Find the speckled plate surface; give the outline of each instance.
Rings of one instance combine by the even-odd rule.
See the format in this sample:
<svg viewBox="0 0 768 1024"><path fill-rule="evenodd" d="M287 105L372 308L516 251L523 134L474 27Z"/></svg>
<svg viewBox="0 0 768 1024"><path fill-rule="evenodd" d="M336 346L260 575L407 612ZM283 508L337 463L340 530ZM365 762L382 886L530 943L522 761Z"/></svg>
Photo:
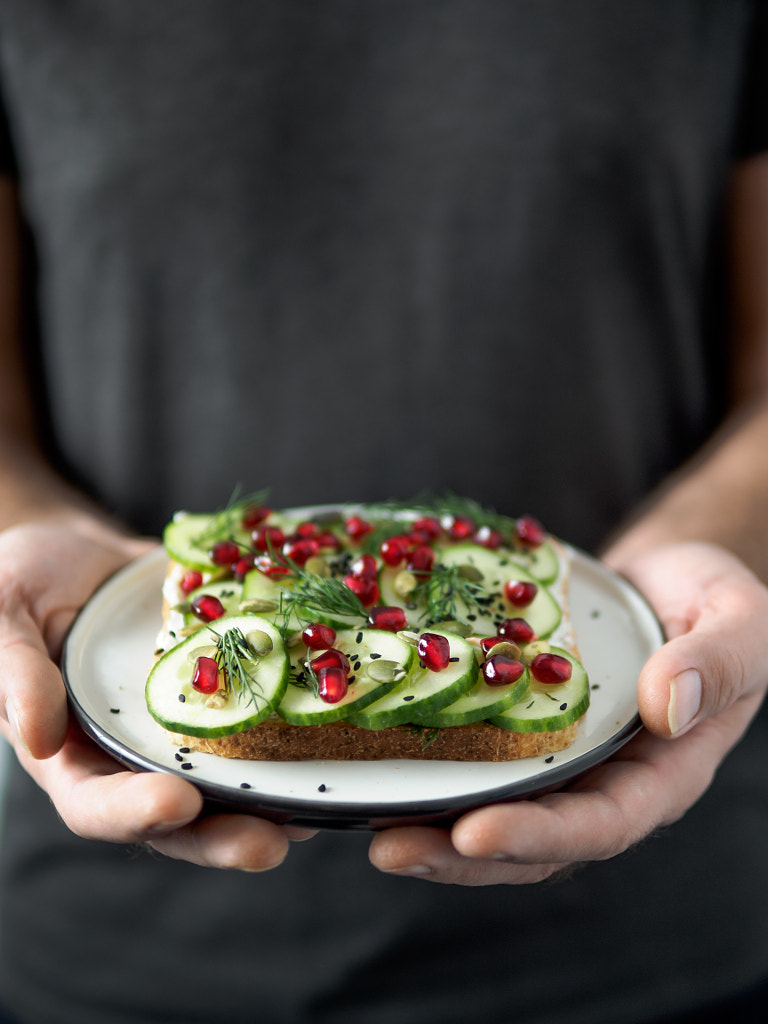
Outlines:
<svg viewBox="0 0 768 1024"><path fill-rule="evenodd" d="M641 666L664 640L655 614L633 588L594 559L570 548L573 560L569 603L578 645L592 685L592 703L573 746L561 753L502 763L466 763L392 760L373 762L249 762L180 751L146 711L144 685L161 619L161 588L168 559L160 548L120 571L95 594L76 620L64 648L63 671L72 707L85 730L120 762L136 770L162 771L181 775L198 786L213 809L228 808L261 815L277 821L325 828L371 830L398 824L447 822L467 810L490 802L528 797L563 785L616 752L640 727L636 701L636 682Z"/></svg>

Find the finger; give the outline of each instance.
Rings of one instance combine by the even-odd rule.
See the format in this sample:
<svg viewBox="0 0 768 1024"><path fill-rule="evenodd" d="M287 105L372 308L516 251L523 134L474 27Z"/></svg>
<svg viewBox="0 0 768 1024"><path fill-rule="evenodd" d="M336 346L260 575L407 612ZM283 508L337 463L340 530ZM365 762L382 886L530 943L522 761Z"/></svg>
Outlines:
<svg viewBox="0 0 768 1024"><path fill-rule="evenodd" d="M24 612L18 612L13 618L4 620L0 662L0 713L11 728L4 730L4 735L15 746L22 745L31 756L38 759L51 757L61 748L67 733L68 714L65 691L60 673L50 659L37 629Z"/></svg>
<svg viewBox="0 0 768 1024"><path fill-rule="evenodd" d="M452 842L450 833L441 829L425 827L403 827L376 834L368 851L372 865L385 873L421 878L434 882L472 886L499 884L528 884L544 880L564 866L557 864L515 864L498 857L485 858L462 854Z"/></svg>
<svg viewBox="0 0 768 1024"><path fill-rule="evenodd" d="M250 872L261 872L278 866L286 857L289 847L289 838L281 827L259 818L236 814L221 814L201 819L184 828L174 830L164 837L150 840L149 845L166 856L191 862L200 866L224 869L237 869Z"/></svg>
<svg viewBox="0 0 768 1024"><path fill-rule="evenodd" d="M762 631L755 621L755 612L763 608L768 621L768 604L762 592L758 592L746 610L741 600L731 601L728 607L715 610L705 609L692 629L670 640L651 657L642 670L638 683L638 706L645 725L655 735L668 738L682 735L702 720L718 715L737 701L763 692L768 682L768 652L763 641Z"/></svg>

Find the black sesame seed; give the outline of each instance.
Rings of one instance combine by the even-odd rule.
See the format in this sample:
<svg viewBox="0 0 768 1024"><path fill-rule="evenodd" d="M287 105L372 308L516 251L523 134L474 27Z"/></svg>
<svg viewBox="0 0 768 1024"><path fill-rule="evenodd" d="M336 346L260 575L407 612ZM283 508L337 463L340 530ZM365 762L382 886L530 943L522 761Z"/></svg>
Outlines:
<svg viewBox="0 0 768 1024"><path fill-rule="evenodd" d="M118 714L120 713L120 709L118 708L110 708L110 713L114 714Z"/></svg>
<svg viewBox="0 0 768 1024"><path fill-rule="evenodd" d="M349 676L347 681L349 685L353 684L356 680L356 676L354 674Z"/></svg>
<svg viewBox="0 0 768 1024"><path fill-rule="evenodd" d="M568 706L567 702L560 705L560 709L561 711L565 711L566 710Z"/></svg>
<svg viewBox="0 0 768 1024"><path fill-rule="evenodd" d="M178 698L179 702L184 703L186 699L184 693L179 693Z"/></svg>
<svg viewBox="0 0 768 1024"><path fill-rule="evenodd" d="M185 770L188 770L193 768L193 764L189 762L185 762L181 764L181 768Z"/></svg>
<svg viewBox="0 0 768 1024"><path fill-rule="evenodd" d="M411 694L412 695L407 695L402 698L406 702L411 701L414 699L415 695Z"/></svg>
<svg viewBox="0 0 768 1024"><path fill-rule="evenodd" d="M554 759L554 755L550 755L549 757L545 758L545 763L548 763L546 764L552 763Z"/></svg>
<svg viewBox="0 0 768 1024"><path fill-rule="evenodd" d="M356 638L356 642L357 644L361 644L363 640L363 634L361 630L357 635Z"/></svg>
<svg viewBox="0 0 768 1024"><path fill-rule="evenodd" d="M456 663L460 660L459 657L450 657L449 660L450 663Z"/></svg>
<svg viewBox="0 0 768 1024"><path fill-rule="evenodd" d="M179 748L179 752L185 754L190 753L191 749L190 747L186 746Z"/></svg>
<svg viewBox="0 0 768 1024"><path fill-rule="evenodd" d="M184 756L181 753L177 753L174 755L176 760L180 762L184 760Z"/></svg>
<svg viewBox="0 0 768 1024"><path fill-rule="evenodd" d="M356 672L360 670L362 666L360 661L359 660L354 662L353 667Z"/></svg>
<svg viewBox="0 0 768 1024"><path fill-rule="evenodd" d="M250 784L246 782L242 782L241 784L240 782L240 788L246 790L250 789L251 785Z"/></svg>
<svg viewBox="0 0 768 1024"><path fill-rule="evenodd" d="M326 786L325 784L321 784L316 788L318 788L318 792L325 792L326 790Z"/></svg>

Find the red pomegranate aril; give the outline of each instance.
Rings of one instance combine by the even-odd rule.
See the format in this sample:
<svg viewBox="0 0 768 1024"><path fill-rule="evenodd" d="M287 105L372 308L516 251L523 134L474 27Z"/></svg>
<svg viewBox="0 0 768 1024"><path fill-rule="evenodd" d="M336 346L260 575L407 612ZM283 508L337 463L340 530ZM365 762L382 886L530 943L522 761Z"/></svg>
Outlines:
<svg viewBox="0 0 768 1024"><path fill-rule="evenodd" d="M378 574L378 566L376 560L373 555L367 553L360 556L351 563L350 570L351 574L362 579L375 580Z"/></svg>
<svg viewBox="0 0 768 1024"><path fill-rule="evenodd" d="M512 641L516 643L528 643L536 638L536 634L530 625L522 618L511 618L503 621L498 628L498 635L504 639Z"/></svg>
<svg viewBox="0 0 768 1024"><path fill-rule="evenodd" d="M492 657L485 662L482 669L485 682L492 686L502 686L517 682L523 675L525 667L521 661L499 654Z"/></svg>
<svg viewBox="0 0 768 1024"><path fill-rule="evenodd" d="M450 645L448 639L440 634L425 632L419 638L417 645L417 653L421 661L429 671L439 672L446 668L450 661Z"/></svg>
<svg viewBox="0 0 768 1024"><path fill-rule="evenodd" d="M343 579L345 584L358 598L364 607L369 607L375 604L379 597L379 588L378 583L374 580L350 574Z"/></svg>
<svg viewBox="0 0 768 1024"><path fill-rule="evenodd" d="M242 517L241 522L242 527L247 531L252 532L263 523L266 518L270 515L271 509L262 505L248 505L245 510Z"/></svg>
<svg viewBox="0 0 768 1024"><path fill-rule="evenodd" d="M220 567L231 567L239 558L241 553L241 549L239 545L233 541L221 541L214 545L209 554L211 561L216 565Z"/></svg>
<svg viewBox="0 0 768 1024"><path fill-rule="evenodd" d="M210 622L225 616L225 609L221 601L213 595L207 594L203 594L196 598L191 605L191 610L195 616L205 622Z"/></svg>
<svg viewBox="0 0 768 1024"><path fill-rule="evenodd" d="M336 637L336 631L330 626L323 623L315 622L306 626L302 632L302 639L307 648L311 650L324 650L333 647Z"/></svg>
<svg viewBox="0 0 768 1024"><path fill-rule="evenodd" d="M437 539L442 533L442 526L439 520L433 517L421 517L413 522L412 526L412 530L421 534L427 537L431 540Z"/></svg>
<svg viewBox="0 0 768 1024"><path fill-rule="evenodd" d="M539 547L544 541L546 536L546 532L540 522L534 517L530 515L526 515L518 519L516 524L515 531L518 540L527 547Z"/></svg>
<svg viewBox="0 0 768 1024"><path fill-rule="evenodd" d="M346 674L349 674L350 666L349 660L345 654L338 649L332 648L318 655L310 661L310 669L317 675L321 670L333 667L340 669Z"/></svg>
<svg viewBox="0 0 768 1024"><path fill-rule="evenodd" d="M201 572L197 570L189 570L183 574L180 584L180 589L186 596L201 586L203 582L203 577Z"/></svg>
<svg viewBox="0 0 768 1024"><path fill-rule="evenodd" d="M451 539L456 540L466 540L474 535L476 528L475 523L468 517L462 516L453 517L447 527L447 532Z"/></svg>
<svg viewBox="0 0 768 1024"><path fill-rule="evenodd" d="M287 541L282 548L283 555L295 563L300 566L304 566L308 560L318 554L319 550L319 545L316 539L304 539L301 538Z"/></svg>
<svg viewBox="0 0 768 1024"><path fill-rule="evenodd" d="M286 563L278 561L270 556L264 555L254 560L254 567L269 578L274 580L283 578L291 574L291 569Z"/></svg>
<svg viewBox="0 0 768 1024"><path fill-rule="evenodd" d="M334 704L342 700L348 692L349 682L346 672L337 667L332 666L321 669L317 674L318 686L318 694L321 700L327 703Z"/></svg>
<svg viewBox="0 0 768 1024"><path fill-rule="evenodd" d="M310 521L305 521L298 524L295 531L296 536L305 539L316 539L320 531L319 530L318 525Z"/></svg>
<svg viewBox="0 0 768 1024"><path fill-rule="evenodd" d="M531 663L531 673L536 681L543 684L556 684L568 681L572 674L572 664L567 658L551 653L541 653L535 657Z"/></svg>
<svg viewBox="0 0 768 1024"><path fill-rule="evenodd" d="M405 612L402 608L395 606L377 606L370 609L368 619L368 623L372 628L395 632L406 629L407 627L407 620Z"/></svg>
<svg viewBox="0 0 768 1024"><path fill-rule="evenodd" d="M244 555L234 564L233 569L234 578L239 582L242 582L247 574L254 569L255 560L253 555Z"/></svg>
<svg viewBox="0 0 768 1024"><path fill-rule="evenodd" d="M536 596L538 589L537 584L527 581L508 580L504 586L504 595L507 601L514 606L522 608L530 605Z"/></svg>
<svg viewBox="0 0 768 1024"><path fill-rule="evenodd" d="M368 534L372 532L373 528L371 524L364 519L358 516L353 516L346 520L345 526L348 536L354 541L358 542Z"/></svg>
<svg viewBox="0 0 768 1024"><path fill-rule="evenodd" d="M430 572L435 562L435 553L431 548L425 545L420 545L411 551L407 559L407 565L410 570L415 573L423 573Z"/></svg>
<svg viewBox="0 0 768 1024"><path fill-rule="evenodd" d="M283 530L276 526L267 526L263 525L258 527L252 536L253 544L257 551L265 552L279 549L285 541L285 536Z"/></svg>
<svg viewBox="0 0 768 1024"><path fill-rule="evenodd" d="M406 556L409 546L408 541L404 536L396 535L387 539L380 544L379 554L386 565L390 567L396 567L402 563Z"/></svg>
<svg viewBox="0 0 768 1024"><path fill-rule="evenodd" d="M488 526L481 526L474 535L473 541L479 545L485 547L490 550L496 550L502 545L503 541L501 533L497 530Z"/></svg>
<svg viewBox="0 0 768 1024"><path fill-rule="evenodd" d="M196 661L192 679L192 687L200 693L209 694L215 693L218 689L219 667L215 659L204 656L200 656Z"/></svg>
<svg viewBox="0 0 768 1024"><path fill-rule="evenodd" d="M490 637L482 638L480 641L481 650L484 656L487 656L492 648L502 642L507 642L507 638L498 635Z"/></svg>

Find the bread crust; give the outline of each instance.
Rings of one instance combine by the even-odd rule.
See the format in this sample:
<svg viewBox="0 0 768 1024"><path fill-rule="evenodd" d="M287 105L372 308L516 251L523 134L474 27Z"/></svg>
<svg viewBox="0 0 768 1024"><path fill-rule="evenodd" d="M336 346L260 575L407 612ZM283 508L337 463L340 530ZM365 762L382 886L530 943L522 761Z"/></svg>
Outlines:
<svg viewBox="0 0 768 1024"><path fill-rule="evenodd" d="M555 752L569 747L577 735L577 721L560 731L517 733L485 722L436 730L401 726L375 730L365 729L343 721L309 726L293 726L275 717L240 733L214 738L204 738L174 734L173 739L178 745L227 758L254 760L283 761L319 759L343 761L348 760L366 761L392 759L472 761L506 761Z"/></svg>

